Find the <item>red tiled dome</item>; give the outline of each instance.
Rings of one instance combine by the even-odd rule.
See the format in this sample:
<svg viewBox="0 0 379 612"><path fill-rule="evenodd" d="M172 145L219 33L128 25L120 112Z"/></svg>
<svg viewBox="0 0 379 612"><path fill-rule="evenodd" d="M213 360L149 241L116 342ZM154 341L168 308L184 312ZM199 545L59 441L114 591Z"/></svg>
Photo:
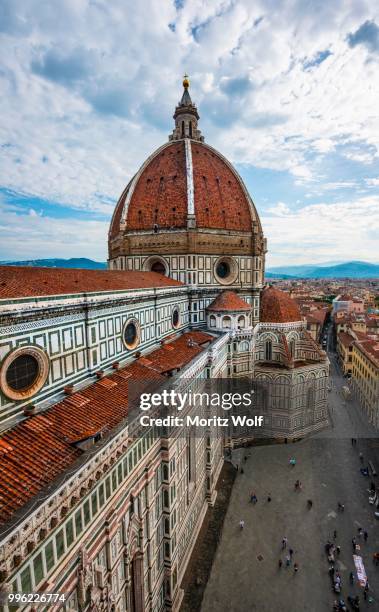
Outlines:
<svg viewBox="0 0 379 612"><path fill-rule="evenodd" d="M155 224L160 228L187 228L187 214L195 213L196 227L203 228L251 232L253 220L257 221L258 217L241 178L225 158L211 147L199 141L183 140L170 142L158 149L143 165L122 194L116 206L110 229L110 239L117 237L121 231L152 230Z"/></svg>
<svg viewBox="0 0 379 612"><path fill-rule="evenodd" d="M227 290L219 294L216 298L207 308L208 310L213 311L250 311L252 307L235 293L235 292Z"/></svg>
<svg viewBox="0 0 379 612"><path fill-rule="evenodd" d="M301 321L302 317L297 303L286 293L273 287L267 287L262 291L261 295L260 318L260 322L275 323L284 323Z"/></svg>

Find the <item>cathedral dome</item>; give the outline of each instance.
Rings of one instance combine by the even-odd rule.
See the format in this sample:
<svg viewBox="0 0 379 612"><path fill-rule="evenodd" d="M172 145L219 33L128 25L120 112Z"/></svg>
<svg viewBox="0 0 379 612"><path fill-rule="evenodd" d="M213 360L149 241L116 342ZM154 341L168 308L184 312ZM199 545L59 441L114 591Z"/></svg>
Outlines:
<svg viewBox="0 0 379 612"><path fill-rule="evenodd" d="M260 318L260 322L265 323L281 323L298 322L302 320L302 317L297 303L286 293L273 287L267 287L261 292Z"/></svg>
<svg viewBox="0 0 379 612"><path fill-rule="evenodd" d="M264 241L260 221L253 202L241 178L233 166L223 155L205 143L198 126L198 111L189 94L189 79L185 76L183 95L175 110L175 127L168 142L155 151L145 162L126 187L116 205L109 232L109 260L135 252L167 252L168 241L152 240L148 235L170 235L169 241L175 240L176 251L191 253L199 251L199 241L188 237L188 233L223 234L226 238L223 242L219 241L219 254L223 254L226 245L232 244L234 253L264 254ZM203 235L203 252L208 244ZM144 243L137 237L144 233ZM234 239L227 240L232 234Z"/></svg>
<svg viewBox="0 0 379 612"><path fill-rule="evenodd" d="M186 228L188 224L188 216L194 216L194 227L234 231L251 232L253 223L257 221L257 216L242 180L227 160L218 152L203 142L183 139L178 141L172 141L160 148L146 161L130 183L118 201L111 227L111 237L115 237L121 230L137 231L142 230Z"/></svg>

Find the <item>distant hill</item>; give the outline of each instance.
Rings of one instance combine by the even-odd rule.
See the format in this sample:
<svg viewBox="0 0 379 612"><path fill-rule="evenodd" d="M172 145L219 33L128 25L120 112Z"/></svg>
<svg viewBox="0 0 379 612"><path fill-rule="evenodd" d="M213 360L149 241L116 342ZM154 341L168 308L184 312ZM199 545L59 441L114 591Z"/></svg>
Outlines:
<svg viewBox="0 0 379 612"><path fill-rule="evenodd" d="M272 279L294 279L298 278L297 276L286 274L281 273L265 272L265 278Z"/></svg>
<svg viewBox="0 0 379 612"><path fill-rule="evenodd" d="M0 265L24 266L41 267L67 268L80 269L106 269L107 265L106 262L99 262L85 258L80 258L62 259L56 258L58 259L43 259L19 261L6 261L0 262Z"/></svg>
<svg viewBox="0 0 379 612"><path fill-rule="evenodd" d="M300 278L313 278L317 279L326 278L379 278L379 264L372 264L367 262L357 261L351 261L334 265L316 264L310 265L288 266L284 266L269 268L266 274L266 278L285 278L285 275Z"/></svg>

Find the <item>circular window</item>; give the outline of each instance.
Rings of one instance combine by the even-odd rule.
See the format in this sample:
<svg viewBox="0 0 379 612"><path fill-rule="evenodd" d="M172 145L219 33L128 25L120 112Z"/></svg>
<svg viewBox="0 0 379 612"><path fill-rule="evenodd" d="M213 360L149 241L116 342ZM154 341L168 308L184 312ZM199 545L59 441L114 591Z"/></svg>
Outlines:
<svg viewBox="0 0 379 612"><path fill-rule="evenodd" d="M6 372L6 382L9 387L15 391L23 391L29 388L34 384L39 372L38 361L31 355L25 354L17 357L9 366Z"/></svg>
<svg viewBox="0 0 379 612"><path fill-rule="evenodd" d="M225 261L222 261L218 263L216 270L216 274L222 279L223 279L227 278L230 274L230 268L229 264Z"/></svg>
<svg viewBox="0 0 379 612"><path fill-rule="evenodd" d="M179 325L180 319L179 308L177 307L175 307L172 313L172 324L174 328L177 328Z"/></svg>
<svg viewBox="0 0 379 612"><path fill-rule="evenodd" d="M238 273L238 265L235 259L228 257L221 257L215 262L214 269L214 273L217 281L221 284L227 285L231 284L236 280Z"/></svg>
<svg viewBox="0 0 379 612"><path fill-rule="evenodd" d="M130 319L124 324L123 335L123 341L125 346L130 350L134 349L139 344L140 336L140 329L139 322L135 319Z"/></svg>
<svg viewBox="0 0 379 612"><path fill-rule="evenodd" d="M39 347L20 347L8 355L2 364L0 376L0 387L4 394L9 398L15 400L21 400L30 398L40 390L46 381L49 370L49 361L47 355Z"/></svg>

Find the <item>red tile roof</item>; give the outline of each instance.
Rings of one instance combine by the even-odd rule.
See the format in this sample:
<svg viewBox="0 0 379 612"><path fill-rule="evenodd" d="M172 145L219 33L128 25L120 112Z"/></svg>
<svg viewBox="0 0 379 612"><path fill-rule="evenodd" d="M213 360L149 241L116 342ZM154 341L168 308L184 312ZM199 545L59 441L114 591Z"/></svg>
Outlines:
<svg viewBox="0 0 379 612"><path fill-rule="evenodd" d="M337 334L338 341L339 341L343 346L347 348L351 346L355 340L356 339L352 335L347 332L342 331Z"/></svg>
<svg viewBox="0 0 379 612"><path fill-rule="evenodd" d="M229 290L226 290L219 294L211 304L207 308L208 310L215 311L250 311L252 308L247 302L240 297L234 292Z"/></svg>
<svg viewBox="0 0 379 612"><path fill-rule="evenodd" d="M182 335L173 342L168 344L164 344L161 348L155 350L139 360L145 360L143 362L155 371L163 374L183 367L187 364L197 355L203 351L202 345L208 343L214 339L214 337L204 332L197 331L193 331ZM147 359L150 363L146 363Z"/></svg>
<svg viewBox="0 0 379 612"><path fill-rule="evenodd" d="M151 230L156 223L161 228L186 228L188 208L187 177L186 156L184 140L171 142L153 154L138 177L127 186L118 202L113 216L109 236L112 241L123 231L120 226L126 199L130 197L126 219L126 230ZM249 201L241 180L219 153L204 143L190 141L192 156L192 164L196 226L204 228L233 230L251 232L253 228Z"/></svg>
<svg viewBox="0 0 379 612"><path fill-rule="evenodd" d="M25 297L98 292L176 286L182 286L182 283L154 272L130 271L96 270L51 268L24 266L0 266L0 299Z"/></svg>
<svg viewBox="0 0 379 612"><path fill-rule="evenodd" d="M87 387L70 395L44 412L31 416L0 436L0 524L8 521L12 515L59 475L79 457L83 452L73 444L99 433L110 431L126 417L128 412L128 396L133 395L133 387L129 387L129 383L137 380L152 384L156 387L164 380L163 373L175 368L182 367L203 350L200 346L214 339L210 334L195 331L187 333L127 366ZM188 346L189 340L194 345Z"/></svg>
<svg viewBox="0 0 379 612"><path fill-rule="evenodd" d="M141 174L135 186L129 205L127 216L127 226L128 230L152 229L155 223L161 228L179 227L183 228L187 226L187 196L186 163L184 141L178 141L170 144L153 157ZM116 235L120 229L115 228ZM113 234L113 223L111 233Z"/></svg>
<svg viewBox="0 0 379 612"><path fill-rule="evenodd" d="M286 293L273 287L266 287L261 294L261 303L260 322L281 323L302 321L300 310L296 302Z"/></svg>
<svg viewBox="0 0 379 612"><path fill-rule="evenodd" d="M194 186L196 223L198 227L217 229L223 229L252 232L252 222L249 204L240 180L219 154L215 150L200 142L191 142Z"/></svg>

